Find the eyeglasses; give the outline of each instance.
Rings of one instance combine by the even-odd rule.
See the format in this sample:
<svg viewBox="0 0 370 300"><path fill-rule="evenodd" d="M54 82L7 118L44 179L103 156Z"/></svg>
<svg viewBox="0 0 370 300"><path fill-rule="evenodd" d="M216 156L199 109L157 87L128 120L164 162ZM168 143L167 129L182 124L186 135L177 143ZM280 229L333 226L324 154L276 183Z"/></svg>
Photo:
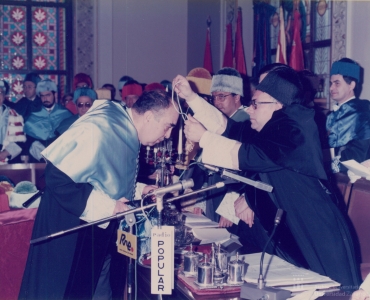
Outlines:
<svg viewBox="0 0 370 300"><path fill-rule="evenodd" d="M255 110L256 110L258 106L258 105L263 104L271 104L276 103L274 104L278 103L277 101L269 102L256 102L256 100L251 100L251 107L252 105Z"/></svg>
<svg viewBox="0 0 370 300"><path fill-rule="evenodd" d="M89 108L93 105L92 104L88 102L86 103L79 102L81 103L77 103L77 107L80 108L84 107L84 106L88 108Z"/></svg>
<svg viewBox="0 0 370 300"><path fill-rule="evenodd" d="M218 100L218 101L223 102L225 101L225 98L233 94L230 93L228 94L221 94L212 96L212 101L214 102Z"/></svg>

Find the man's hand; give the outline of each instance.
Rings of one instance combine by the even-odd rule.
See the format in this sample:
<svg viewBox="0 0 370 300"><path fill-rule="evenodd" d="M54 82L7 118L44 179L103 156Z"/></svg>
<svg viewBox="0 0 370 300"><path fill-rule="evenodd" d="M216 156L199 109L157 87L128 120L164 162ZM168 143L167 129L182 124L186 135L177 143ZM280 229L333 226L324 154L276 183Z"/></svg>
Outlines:
<svg viewBox="0 0 370 300"><path fill-rule="evenodd" d="M253 210L250 209L243 195L242 195L238 197L238 199L234 202L235 214L235 215L247 224L248 224L250 228L253 226L254 222L254 214Z"/></svg>
<svg viewBox="0 0 370 300"><path fill-rule="evenodd" d="M352 300L369 300L370 298L369 294L365 291L361 289L360 289L356 291L352 294L351 299Z"/></svg>
<svg viewBox="0 0 370 300"><path fill-rule="evenodd" d="M187 139L193 142L199 142L201 138L206 130L203 125L190 115L188 115L188 120L185 121L185 123L184 132Z"/></svg>
<svg viewBox="0 0 370 300"><path fill-rule="evenodd" d="M194 214L198 215L202 215L203 211L200 207L194 207L193 212Z"/></svg>
<svg viewBox="0 0 370 300"><path fill-rule="evenodd" d="M219 222L219 227L228 228L226 227L231 227L233 224L233 222L229 220L222 216L221 215Z"/></svg>
<svg viewBox="0 0 370 300"><path fill-rule="evenodd" d="M186 78L180 75L177 75L174 79L172 83L172 85L174 90L179 96L187 101L192 101L190 100L196 96L196 95L192 90L189 83L186 79Z"/></svg>
<svg viewBox="0 0 370 300"><path fill-rule="evenodd" d="M125 203L129 201L124 197L123 197L116 201L115 207L113 213L113 215L116 215L118 213L124 212L128 210L129 210L129 208Z"/></svg>
<svg viewBox="0 0 370 300"><path fill-rule="evenodd" d="M4 150L0 152L0 161L2 161L6 159L8 155L9 156L10 155L8 151L6 150Z"/></svg>
<svg viewBox="0 0 370 300"><path fill-rule="evenodd" d="M159 188L157 187L159 186L153 185L147 185L143 188L142 195L144 195L148 194L148 193L153 191Z"/></svg>

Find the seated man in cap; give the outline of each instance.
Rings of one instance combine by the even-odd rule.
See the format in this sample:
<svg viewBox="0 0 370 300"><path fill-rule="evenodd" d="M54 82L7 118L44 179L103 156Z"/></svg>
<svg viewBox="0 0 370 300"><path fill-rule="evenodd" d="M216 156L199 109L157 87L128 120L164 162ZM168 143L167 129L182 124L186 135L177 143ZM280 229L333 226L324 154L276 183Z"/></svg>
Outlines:
<svg viewBox="0 0 370 300"><path fill-rule="evenodd" d="M105 89L110 90L111 94L111 95L110 99L113 100L115 100L116 94L116 89L113 84L107 83L103 85L102 88L103 89Z"/></svg>
<svg viewBox="0 0 370 300"><path fill-rule="evenodd" d="M117 90L119 91L119 95L122 95L122 89L126 82L133 80L135 80L132 77L125 75L121 77L118 83ZM124 102L124 99L121 100Z"/></svg>
<svg viewBox="0 0 370 300"><path fill-rule="evenodd" d="M36 94L36 88L37 84L42 80L39 75L35 73L28 73L25 78L23 83L24 97L20 99L15 103L7 101L6 105L13 109L19 114L23 117L24 121L26 121L31 113L41 110L42 104L40 97Z"/></svg>
<svg viewBox="0 0 370 300"><path fill-rule="evenodd" d="M334 62L331 69L330 90L331 97L336 103L331 114L328 115L326 125L328 133L328 138L329 146L333 148L334 154L331 166L334 173L341 172L345 172L348 170L339 162L353 159L360 163L370 158L370 102L366 100L361 100L356 96L360 79L360 66L352 60L347 58L343 58L338 61Z"/></svg>
<svg viewBox="0 0 370 300"><path fill-rule="evenodd" d="M28 119L25 123L24 129L27 136L27 146L31 155L30 160L36 159L37 162L42 158L40 152L52 142L56 139L55 131L61 122L63 120L70 117L72 114L60 104L56 103L55 94L57 91L57 86L53 81L46 79L38 83L36 90L37 93L41 99L42 103L42 109L39 111L31 113Z"/></svg>
<svg viewBox="0 0 370 300"><path fill-rule="evenodd" d="M290 231L292 238L281 244L273 237L273 247L267 250L293 263L300 262L302 257L309 268L317 273L328 276L342 284L344 288L353 288L359 284L359 271L352 245L352 239L345 219L320 181L326 180L317 128L314 121L314 111L301 105L301 93L302 87L296 72L290 68L282 68L270 72L258 86L248 110L250 121L238 123L226 118L217 110L197 96L191 89L185 78L179 75L173 81L174 90L186 100L195 113L194 117L189 117L184 130L188 139L198 142L203 149L202 160L206 163L230 169L246 171L252 179L262 181L273 186L273 191L268 193L247 185L245 191L249 202L239 203L235 213L242 221L244 212L250 205L258 217L266 213L272 216L268 223L255 223L250 230L255 230L264 227L253 236L257 239L262 239L261 246L263 246L274 226L274 216L276 211L266 211L265 203L273 204L284 211L284 221L276 231L285 230L284 224ZM299 245L293 253L290 244Z"/></svg>
<svg viewBox="0 0 370 300"><path fill-rule="evenodd" d="M131 108L141 95L143 91L141 86L137 81L133 80L128 80L122 88L121 92L122 102L129 108Z"/></svg>
<svg viewBox="0 0 370 300"><path fill-rule="evenodd" d="M249 120L249 116L244 105L242 105L243 89L243 81L239 72L235 69L226 67L218 71L212 78L212 83L211 90L213 103L215 107L216 107L227 116L237 122Z"/></svg>
<svg viewBox="0 0 370 300"><path fill-rule="evenodd" d="M212 78L211 92L212 96L213 105L228 117L237 122L242 122L250 119L246 110L246 106L242 105L243 93L243 81L239 72L233 68L225 67L217 72ZM226 188L220 190L210 191L210 196L213 200L207 202L207 209L206 214L210 217L213 211L217 210L217 209L225 195L225 193L228 189ZM219 217L215 212L212 219L220 222L220 226L224 227L228 227L232 226L232 222L223 217ZM237 186L231 187L229 186L229 190L226 197L233 197L239 201L244 201L244 196L238 197L237 193L233 190ZM214 174L208 180L209 184L214 184L222 180L218 174ZM252 225L252 219L248 224Z"/></svg>
<svg viewBox="0 0 370 300"><path fill-rule="evenodd" d="M72 116L61 121L60 125L56 128L56 133L58 136L64 133L77 119L85 114L93 104L94 100L98 99L97 98L97 94L94 90L87 87L82 87L84 88L78 88L74 93L73 97L73 101L76 105L78 113Z"/></svg>

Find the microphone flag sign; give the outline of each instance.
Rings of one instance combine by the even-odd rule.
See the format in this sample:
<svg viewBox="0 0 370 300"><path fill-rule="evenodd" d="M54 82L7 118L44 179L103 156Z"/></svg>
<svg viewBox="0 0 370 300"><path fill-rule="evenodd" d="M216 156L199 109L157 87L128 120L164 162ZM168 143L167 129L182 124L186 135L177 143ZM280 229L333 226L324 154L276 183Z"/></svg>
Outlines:
<svg viewBox="0 0 370 300"><path fill-rule="evenodd" d="M160 228L156 227L153 227L151 233L151 294L163 294L168 295L172 294L172 290L174 287L174 226L161 226Z"/></svg>

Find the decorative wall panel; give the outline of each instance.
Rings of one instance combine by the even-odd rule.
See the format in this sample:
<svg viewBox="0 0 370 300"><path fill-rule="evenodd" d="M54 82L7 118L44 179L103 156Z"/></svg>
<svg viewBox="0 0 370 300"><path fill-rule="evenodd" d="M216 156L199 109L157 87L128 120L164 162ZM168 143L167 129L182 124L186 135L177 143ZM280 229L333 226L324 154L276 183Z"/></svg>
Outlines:
<svg viewBox="0 0 370 300"><path fill-rule="evenodd" d="M75 69L75 74L82 72L94 77L94 0L79 0L74 2L75 20L74 22L75 26L75 51L74 55Z"/></svg>

